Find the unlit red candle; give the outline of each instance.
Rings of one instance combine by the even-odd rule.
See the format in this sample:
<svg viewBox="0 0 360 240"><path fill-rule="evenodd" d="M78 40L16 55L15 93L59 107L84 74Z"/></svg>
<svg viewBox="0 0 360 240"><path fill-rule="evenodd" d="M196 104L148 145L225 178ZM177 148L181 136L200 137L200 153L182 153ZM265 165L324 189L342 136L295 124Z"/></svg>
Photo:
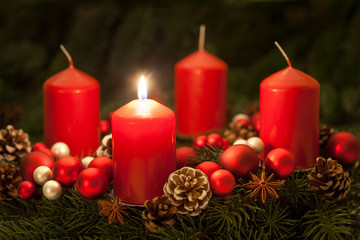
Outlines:
<svg viewBox="0 0 360 240"><path fill-rule="evenodd" d="M264 79L260 85L260 137L264 143L264 158L272 150L276 148L284 148L290 151L294 156L296 163L296 168L301 169L313 167L319 152L319 146L318 142L319 136L319 99L320 85L314 78L292 67L288 60L288 67Z"/></svg>
<svg viewBox="0 0 360 240"><path fill-rule="evenodd" d="M140 205L144 204L145 200L150 200L157 196L163 195L163 186L167 181L168 177L176 168L175 152L176 148L175 121L175 116L173 111L165 106L151 99L146 99L146 93L143 91L139 91L139 100L134 100L120 108L112 114L111 120L112 124L113 157L114 163L114 194L119 197L126 203Z"/></svg>
<svg viewBox="0 0 360 240"><path fill-rule="evenodd" d="M213 55L204 50L204 41L205 27L202 25L199 43L199 51L192 54L179 61L175 66L175 103L177 131L178 136L183 137L191 137L211 131L215 131L224 128L226 124L227 106L227 72L228 68L226 63Z"/></svg>
<svg viewBox="0 0 360 240"><path fill-rule="evenodd" d="M44 127L44 139L46 144L49 148L57 142L64 142L69 146L71 154L78 157L92 155L96 150L99 144L100 132L99 127L100 115L100 91L99 85L96 79L76 69L70 56L63 48L69 59L69 67L46 80L43 86Z"/></svg>

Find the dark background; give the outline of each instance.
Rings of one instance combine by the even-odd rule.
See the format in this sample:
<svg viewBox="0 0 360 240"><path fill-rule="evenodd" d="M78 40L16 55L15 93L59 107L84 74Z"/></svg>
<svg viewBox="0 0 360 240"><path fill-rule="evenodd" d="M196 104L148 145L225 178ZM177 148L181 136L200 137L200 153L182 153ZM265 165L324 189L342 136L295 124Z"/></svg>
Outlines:
<svg viewBox="0 0 360 240"><path fill-rule="evenodd" d="M360 64L360 2L355 0L260 1L218 0L147 1L143 0L117 1L25 0L21 1L2 1L0 10L0 129L10 123L29 132L32 141L40 141L42 137L42 85L46 79L69 66L67 60L58 46L63 43L72 56L76 67L96 78L101 86L101 115L104 120L109 113L135 98L139 73L143 73L149 77L149 97L158 99L166 105L173 108L174 64L184 57L197 50L200 23L207 26L205 49L229 64L229 93L228 100L230 116L240 112L249 102L258 100L259 83L269 75L286 67L286 62L273 43L276 39L287 53L294 67L307 73L317 79L321 85L321 122L349 128L358 126L357 122L360 118L359 96Z"/></svg>

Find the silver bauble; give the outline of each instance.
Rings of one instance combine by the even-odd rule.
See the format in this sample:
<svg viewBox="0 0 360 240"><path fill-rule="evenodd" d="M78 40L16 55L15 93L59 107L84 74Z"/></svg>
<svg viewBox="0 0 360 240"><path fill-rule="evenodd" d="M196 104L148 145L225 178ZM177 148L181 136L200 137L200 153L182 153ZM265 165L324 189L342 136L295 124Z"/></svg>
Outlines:
<svg viewBox="0 0 360 240"><path fill-rule="evenodd" d="M244 139L238 139L232 144L234 145L238 145L243 144L244 145L248 145L248 142Z"/></svg>
<svg viewBox="0 0 360 240"><path fill-rule="evenodd" d="M234 123L241 119L244 119L249 121L250 119L248 115L241 113L236 115L235 115L232 120L233 124Z"/></svg>
<svg viewBox="0 0 360 240"><path fill-rule="evenodd" d="M42 186L48 181L52 179L53 175L52 176L52 171L49 167L45 166L40 166L36 168L33 173L33 177L36 183Z"/></svg>
<svg viewBox="0 0 360 240"><path fill-rule="evenodd" d="M60 183L54 180L50 180L45 183L42 190L45 197L49 200L55 200L59 198L61 196L62 192L62 188Z"/></svg>
<svg viewBox="0 0 360 240"><path fill-rule="evenodd" d="M249 146L252 148L259 154L263 151L264 147L264 144L262 140L258 137L252 137L247 140Z"/></svg>
<svg viewBox="0 0 360 240"><path fill-rule="evenodd" d="M81 161L84 168L87 168L90 163L94 158L95 157L88 156L83 158L82 157Z"/></svg>
<svg viewBox="0 0 360 240"><path fill-rule="evenodd" d="M51 147L51 151L54 155L54 156L57 160L63 157L69 156L70 154L70 150L67 144L63 142L57 142Z"/></svg>

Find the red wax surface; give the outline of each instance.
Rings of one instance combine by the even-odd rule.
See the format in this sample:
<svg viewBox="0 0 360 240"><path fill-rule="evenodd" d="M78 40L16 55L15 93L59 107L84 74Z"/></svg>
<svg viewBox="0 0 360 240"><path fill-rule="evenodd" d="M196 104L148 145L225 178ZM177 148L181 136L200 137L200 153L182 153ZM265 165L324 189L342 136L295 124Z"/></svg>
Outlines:
<svg viewBox="0 0 360 240"><path fill-rule="evenodd" d="M74 68L71 62L70 67L49 78L43 85L44 105L44 137L46 145L50 148L55 142L64 142L69 146L71 154L78 157L92 155L96 150L99 144L100 134L99 124L100 118L100 96L99 85L96 79Z"/></svg>
<svg viewBox="0 0 360 240"><path fill-rule="evenodd" d="M198 51L180 60L175 66L175 86L176 90L175 95L176 120L177 128L177 135L184 137L192 137L212 131L224 128L226 124L227 80L227 64L218 58L205 51Z"/></svg>
<svg viewBox="0 0 360 240"><path fill-rule="evenodd" d="M319 134L319 97L320 85L315 79L304 73L291 67L286 68L264 79L260 85L260 137L264 143L264 158L272 150L276 148L284 148L290 151L293 155L298 169L308 168L314 166L318 156L319 146L318 142Z"/></svg>
<svg viewBox="0 0 360 240"><path fill-rule="evenodd" d="M175 123L175 116L173 111L161 104L153 100L148 99L146 100L134 100L120 108L113 113L111 121L112 129L113 154L114 168L114 195L120 197L123 202L132 204L143 205L146 200L152 200L154 197L163 195L163 187L171 173L176 170L176 146Z"/></svg>

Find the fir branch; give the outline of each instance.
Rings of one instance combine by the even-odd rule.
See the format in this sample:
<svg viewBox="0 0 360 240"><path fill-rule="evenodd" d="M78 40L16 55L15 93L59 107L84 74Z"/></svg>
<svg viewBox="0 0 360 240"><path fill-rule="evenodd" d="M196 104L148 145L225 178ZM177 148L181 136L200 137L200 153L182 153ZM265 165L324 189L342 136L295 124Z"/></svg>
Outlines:
<svg viewBox="0 0 360 240"><path fill-rule="evenodd" d="M308 171L300 171L294 173L289 177L285 180L285 183L278 193L283 207L289 207L298 215L301 213L305 213L313 203L314 199L316 195L309 186L309 181L307 177Z"/></svg>
<svg viewBox="0 0 360 240"><path fill-rule="evenodd" d="M244 226L246 227L240 230L242 231L238 234L240 235L235 236L237 240L238 239L255 240L271 240L270 233L266 232L264 227L256 227L253 225L250 226Z"/></svg>
<svg viewBox="0 0 360 240"><path fill-rule="evenodd" d="M161 239L171 239L169 240L186 239L228 239L224 233L221 233L204 228L204 222L203 224L204 219L201 215L196 217L191 217L187 215L183 215L177 214L176 219L176 225L170 226L164 231L159 234L150 234L151 237Z"/></svg>
<svg viewBox="0 0 360 240"><path fill-rule="evenodd" d="M297 220L291 218L289 214L289 208L281 208L279 201L271 200L269 204L264 207L264 211L260 211L258 212L256 224L258 225L263 233L268 233L271 240L272 239L290 239L296 233L292 230L298 222ZM264 238L266 237L268 236L264 236Z"/></svg>
<svg viewBox="0 0 360 240"><path fill-rule="evenodd" d="M255 220L255 216L257 211L262 211L259 207L255 205L253 201L249 199L250 192L247 192L238 184L234 190L235 194L225 199L221 197L215 197L211 200L206 213L205 219L208 223L210 228L212 228L219 232L223 231L227 234L235 234L239 232L243 225L247 225L251 224L250 222Z"/></svg>
<svg viewBox="0 0 360 240"><path fill-rule="evenodd" d="M37 214L37 206L36 206L38 202L37 200L30 200L26 201L21 199L22 198L14 198L14 200L9 202L7 201L0 201L0 221L3 221L9 219L14 219L12 218L18 219L25 218L33 216Z"/></svg>
<svg viewBox="0 0 360 240"><path fill-rule="evenodd" d="M223 151L217 147L209 145L206 145L199 148L194 148L194 150L196 153L196 155L192 157L187 166L194 167L195 167L199 164L205 161L211 161L216 163L220 165L221 158L220 160L220 158Z"/></svg>
<svg viewBox="0 0 360 240"><path fill-rule="evenodd" d="M345 237L350 237L353 221L347 217L350 215L350 210L346 207L341 204L337 204L330 202L326 202L324 203L320 203L316 209L308 211L303 217L301 226L305 228L304 229L302 236L307 239L319 240L328 239L340 240L345 239Z"/></svg>

